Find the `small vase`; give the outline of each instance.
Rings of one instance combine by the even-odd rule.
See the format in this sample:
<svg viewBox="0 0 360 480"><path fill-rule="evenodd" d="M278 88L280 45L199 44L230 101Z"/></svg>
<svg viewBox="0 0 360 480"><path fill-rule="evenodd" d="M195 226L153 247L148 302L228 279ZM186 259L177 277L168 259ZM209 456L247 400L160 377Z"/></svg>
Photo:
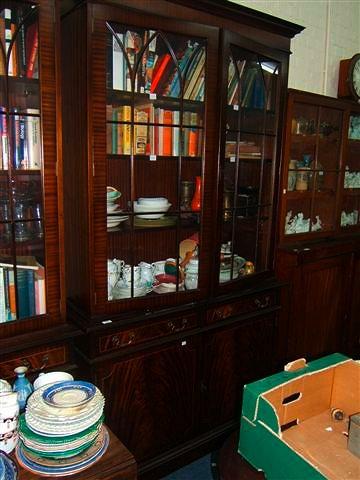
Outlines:
<svg viewBox="0 0 360 480"><path fill-rule="evenodd" d="M28 397L33 391L33 387L29 380L27 379L25 375L28 369L26 366L21 366L13 369L17 376L17 378L14 383L13 387L13 391L17 393L19 406L21 411L25 409L26 402Z"/></svg>
<svg viewBox="0 0 360 480"><path fill-rule="evenodd" d="M201 207L201 177L196 175L195 179L196 183L195 184L195 189L193 197L191 203L191 209L196 212L200 211Z"/></svg>

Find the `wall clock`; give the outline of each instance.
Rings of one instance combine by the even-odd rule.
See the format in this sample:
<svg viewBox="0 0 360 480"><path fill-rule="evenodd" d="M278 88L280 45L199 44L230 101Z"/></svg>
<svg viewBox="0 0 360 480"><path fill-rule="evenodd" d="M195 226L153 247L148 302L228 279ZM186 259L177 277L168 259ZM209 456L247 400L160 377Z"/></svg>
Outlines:
<svg viewBox="0 0 360 480"><path fill-rule="evenodd" d="M338 98L352 98L358 102L360 102L360 53L354 55L351 59L341 60L340 63L339 73L338 92Z"/></svg>

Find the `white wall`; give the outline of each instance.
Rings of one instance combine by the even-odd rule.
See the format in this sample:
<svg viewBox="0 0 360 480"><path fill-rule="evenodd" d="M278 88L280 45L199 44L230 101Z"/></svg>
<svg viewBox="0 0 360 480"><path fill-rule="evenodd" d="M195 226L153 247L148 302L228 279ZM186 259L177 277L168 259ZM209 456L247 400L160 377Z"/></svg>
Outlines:
<svg viewBox="0 0 360 480"><path fill-rule="evenodd" d="M341 59L351 58L354 54L360 52L360 0L230 0L237 3L301 25L306 27L304 31L292 39L291 44L292 54L290 58L289 81L289 87L330 96L337 97L337 90L339 63Z"/></svg>

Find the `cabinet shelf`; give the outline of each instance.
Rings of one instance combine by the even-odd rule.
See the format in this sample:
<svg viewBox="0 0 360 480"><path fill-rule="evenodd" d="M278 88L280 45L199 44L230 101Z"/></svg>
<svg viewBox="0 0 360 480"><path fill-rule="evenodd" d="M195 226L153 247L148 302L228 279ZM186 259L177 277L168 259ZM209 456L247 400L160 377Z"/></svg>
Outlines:
<svg viewBox="0 0 360 480"><path fill-rule="evenodd" d="M359 196L360 198L360 188L344 188L343 190L343 194L346 196Z"/></svg>
<svg viewBox="0 0 360 480"><path fill-rule="evenodd" d="M204 110L204 102L184 99L174 97L160 96L156 96L155 98L151 98L149 94L135 92L135 93L124 91L120 91L108 89L107 92L107 101L116 104L131 105L134 101L135 109L137 103L142 104L147 103L152 104L156 107L161 107L165 106L171 108L179 108L180 104L182 104L184 110L188 109L195 111Z"/></svg>
<svg viewBox="0 0 360 480"><path fill-rule="evenodd" d="M150 163L155 162L158 160L176 160L176 161L180 158L187 161L201 161L203 157L199 156L186 156L178 155L180 156L166 155L154 155L155 159L153 160L151 159L151 155L147 155L133 154L134 159L142 160L150 162ZM109 160L113 159L114 160L130 160L132 155L118 154L109 154L108 152L107 156Z"/></svg>

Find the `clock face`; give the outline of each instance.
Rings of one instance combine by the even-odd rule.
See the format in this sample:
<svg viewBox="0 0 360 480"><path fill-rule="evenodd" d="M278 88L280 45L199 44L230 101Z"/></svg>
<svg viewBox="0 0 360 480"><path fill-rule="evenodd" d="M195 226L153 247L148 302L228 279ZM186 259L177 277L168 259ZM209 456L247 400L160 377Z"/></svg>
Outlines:
<svg viewBox="0 0 360 480"><path fill-rule="evenodd" d="M352 71L351 80L353 87L354 90L358 97L360 98L360 58L358 58L355 63Z"/></svg>

